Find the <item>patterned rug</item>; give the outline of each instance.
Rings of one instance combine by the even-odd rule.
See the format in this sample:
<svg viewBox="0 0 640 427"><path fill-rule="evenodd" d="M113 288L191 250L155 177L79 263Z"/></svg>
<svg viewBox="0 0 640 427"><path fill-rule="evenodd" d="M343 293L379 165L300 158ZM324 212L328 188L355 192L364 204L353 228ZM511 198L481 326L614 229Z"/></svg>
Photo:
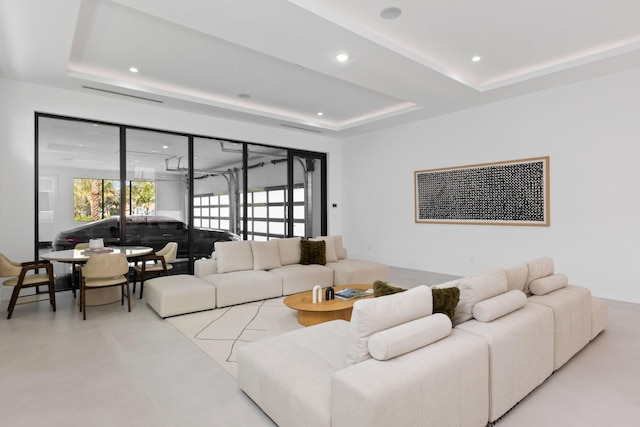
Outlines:
<svg viewBox="0 0 640 427"><path fill-rule="evenodd" d="M297 313L283 304L284 297L266 300L191 314L173 317L167 319L171 324L199 347L232 376L237 379L237 365L236 352L239 347L258 340L277 335L304 327L297 323Z"/></svg>

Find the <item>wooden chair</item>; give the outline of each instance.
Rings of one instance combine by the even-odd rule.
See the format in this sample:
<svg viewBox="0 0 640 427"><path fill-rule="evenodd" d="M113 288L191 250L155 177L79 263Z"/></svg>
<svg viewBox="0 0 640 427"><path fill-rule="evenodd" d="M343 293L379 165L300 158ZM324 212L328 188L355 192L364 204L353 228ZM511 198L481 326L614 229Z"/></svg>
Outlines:
<svg viewBox="0 0 640 427"><path fill-rule="evenodd" d="M168 275L168 270L170 270L174 267L170 264L176 260L178 245L176 242L169 242L159 251L142 257L140 265L135 264L134 269L133 292L135 293L137 278L137 274L140 273L141 279L141 288L140 299L143 296L144 282L149 274L156 275Z"/></svg>
<svg viewBox="0 0 640 427"><path fill-rule="evenodd" d="M4 281L2 285L14 287L10 300L7 319L11 319L15 306L18 305L43 301L48 299L55 313L56 309L53 267L49 261L42 260L38 260L19 264L11 261L0 253L0 277L11 277ZM19 298L33 297L33 294L19 296L21 290L27 288L36 288L42 285L48 285L48 298L41 298L29 301L18 303ZM47 272L43 274L36 272L42 268ZM36 295L40 294L36 291Z"/></svg>
<svg viewBox="0 0 640 427"><path fill-rule="evenodd" d="M122 294L121 303L123 306L125 296L128 302L128 311L131 312L130 291L128 277L129 265L125 254L119 253L103 254L91 256L81 270L80 303L80 310L83 314L83 320L86 320L86 291L106 287L120 286Z"/></svg>

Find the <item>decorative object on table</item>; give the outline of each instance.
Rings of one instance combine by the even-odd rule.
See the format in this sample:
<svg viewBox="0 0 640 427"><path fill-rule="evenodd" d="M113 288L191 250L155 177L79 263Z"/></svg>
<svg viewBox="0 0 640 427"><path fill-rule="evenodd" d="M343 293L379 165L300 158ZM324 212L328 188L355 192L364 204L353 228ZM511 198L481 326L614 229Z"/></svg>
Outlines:
<svg viewBox="0 0 640 427"><path fill-rule="evenodd" d="M335 292L335 297L345 300L350 300L372 295L365 290L350 288L348 288Z"/></svg>
<svg viewBox="0 0 640 427"><path fill-rule="evenodd" d="M89 242L89 249L94 250L100 249L104 248L104 239L102 238L91 238Z"/></svg>
<svg viewBox="0 0 640 427"><path fill-rule="evenodd" d="M2 254L0 254L0 277L9 277L2 284L6 286L13 286L14 288L9 302L7 319L11 319L15 306L22 304L38 302L46 300L42 298L28 301L17 304L18 298L33 297L32 294L20 296L20 291L25 288L31 288L46 285L48 288L48 299L55 313L56 309L55 292L54 284L53 265L48 261L38 260L30 262L19 263L13 262L7 258ZM45 275L37 272L43 269L46 271Z"/></svg>
<svg viewBox="0 0 640 427"><path fill-rule="evenodd" d="M549 226L549 156L484 164L416 171L414 175L415 205L415 223L489 224L496 225Z"/></svg>
<svg viewBox="0 0 640 427"><path fill-rule="evenodd" d="M84 255L89 255L106 254L114 252L114 249L110 248L97 248L95 249L86 249L82 251L83 256Z"/></svg>
<svg viewBox="0 0 640 427"><path fill-rule="evenodd" d="M325 300L329 301L330 300L334 300L335 298L335 291L333 287L327 287L325 291Z"/></svg>
<svg viewBox="0 0 640 427"><path fill-rule="evenodd" d="M312 291L312 301L314 304L317 303L322 302L322 289L320 285L315 285Z"/></svg>

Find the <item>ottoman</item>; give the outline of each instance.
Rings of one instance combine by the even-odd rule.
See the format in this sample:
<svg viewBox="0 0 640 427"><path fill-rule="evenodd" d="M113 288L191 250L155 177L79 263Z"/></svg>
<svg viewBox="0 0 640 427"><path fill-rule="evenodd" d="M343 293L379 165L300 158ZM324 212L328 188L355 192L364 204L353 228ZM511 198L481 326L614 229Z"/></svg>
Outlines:
<svg viewBox="0 0 640 427"><path fill-rule="evenodd" d="M147 304L153 308L162 318L205 310L214 309L216 306L216 288L211 283L191 275L181 274L154 278L146 281L147 292L145 292L145 297Z"/></svg>

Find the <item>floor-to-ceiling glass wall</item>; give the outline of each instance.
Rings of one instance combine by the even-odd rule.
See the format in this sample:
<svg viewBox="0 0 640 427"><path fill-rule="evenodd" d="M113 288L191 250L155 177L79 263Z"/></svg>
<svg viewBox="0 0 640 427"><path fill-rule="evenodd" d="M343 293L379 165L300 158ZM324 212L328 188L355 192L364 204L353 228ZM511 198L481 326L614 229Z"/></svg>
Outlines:
<svg viewBox="0 0 640 427"><path fill-rule="evenodd" d="M37 237L39 250L43 251L73 249L77 244L86 242L97 233L105 231L105 244L118 244L120 235L118 219L120 211L120 146L119 127L102 123L60 119L55 117L39 116L37 122L37 173L38 195L37 205L38 215ZM55 263L56 287L63 289L70 288L72 264ZM95 228L83 227L90 222L98 224Z"/></svg>
<svg viewBox="0 0 640 427"><path fill-rule="evenodd" d="M193 260L212 255L215 242L241 239L266 240L290 236L311 237L326 233L326 156L321 153L306 152L277 147L44 114L36 113L36 172L37 210L36 239L41 251L72 249L78 243L87 243L92 237L102 237L105 245L140 245L159 250L169 241L179 243L178 266L173 272L193 272ZM71 265L55 265L63 289L71 282Z"/></svg>

